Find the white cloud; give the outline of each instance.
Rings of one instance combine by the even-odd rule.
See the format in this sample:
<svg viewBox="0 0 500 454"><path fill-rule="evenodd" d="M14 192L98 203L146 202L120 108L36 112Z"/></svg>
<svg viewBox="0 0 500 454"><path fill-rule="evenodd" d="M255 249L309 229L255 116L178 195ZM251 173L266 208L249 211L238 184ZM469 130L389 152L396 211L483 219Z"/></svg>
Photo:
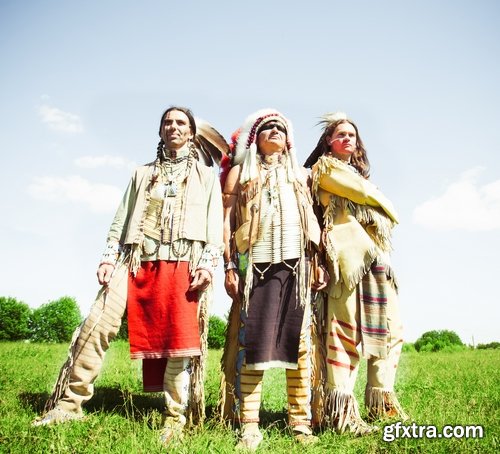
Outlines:
<svg viewBox="0 0 500 454"><path fill-rule="evenodd" d="M138 166L135 162L131 161L119 156L103 155L101 156L83 156L78 158L74 161L77 166L83 168L91 169L101 167L111 167L116 169L125 168L131 170Z"/></svg>
<svg viewBox="0 0 500 454"><path fill-rule="evenodd" d="M122 191L116 187L111 185L92 183L85 179L79 176L69 176L64 178L58 177L41 177L37 178L27 188L28 192L33 198L47 201L80 203L87 206L92 212L114 212L121 199Z"/></svg>
<svg viewBox="0 0 500 454"><path fill-rule="evenodd" d="M52 107L46 104L44 104L38 107L38 113L43 123L45 123L53 130L75 133L79 133L83 132L83 127L82 122L79 116L68 112L65 112L55 107Z"/></svg>
<svg viewBox="0 0 500 454"><path fill-rule="evenodd" d="M483 169L478 167L469 170L463 173L456 182L450 184L442 195L427 201L416 207L413 213L413 218L416 223L433 230L453 230L484 231L500 229L500 179L484 185L478 184L477 179Z"/></svg>

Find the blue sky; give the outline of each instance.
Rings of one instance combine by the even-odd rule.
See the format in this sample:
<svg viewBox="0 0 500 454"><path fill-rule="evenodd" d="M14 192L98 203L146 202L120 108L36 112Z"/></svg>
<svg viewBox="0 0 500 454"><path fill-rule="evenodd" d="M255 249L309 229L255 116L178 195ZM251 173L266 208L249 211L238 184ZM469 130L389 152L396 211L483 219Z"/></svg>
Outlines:
<svg viewBox="0 0 500 454"><path fill-rule="evenodd" d="M13 296L35 307L65 295L75 296L85 315L98 289L95 273L114 212L135 165L151 161L155 155L159 117L165 108L175 103L191 107L196 115L209 121L228 138L250 112L266 107L276 107L293 121L299 160L303 162L319 138L318 117L324 113L342 109L357 122L372 164L372 179L396 205L402 221L395 231L393 260L400 283L401 310L408 342L430 329L453 329L468 343L499 340L498 258L500 249L500 62L500 5L494 1L369 1L251 2L92 1L1 1L0 6L0 139L2 260L0 266L0 296ZM225 315L230 304L222 285L223 272L219 269L213 313Z"/></svg>

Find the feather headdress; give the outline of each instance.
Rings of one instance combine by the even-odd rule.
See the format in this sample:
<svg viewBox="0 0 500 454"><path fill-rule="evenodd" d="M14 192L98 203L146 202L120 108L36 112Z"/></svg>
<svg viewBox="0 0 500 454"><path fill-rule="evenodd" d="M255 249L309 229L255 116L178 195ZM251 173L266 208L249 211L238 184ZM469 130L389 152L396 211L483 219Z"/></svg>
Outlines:
<svg viewBox="0 0 500 454"><path fill-rule="evenodd" d="M196 134L194 138L194 142L201 160L208 166L213 166L214 161L218 167L225 156L227 157L229 150L229 146L223 136L207 122L199 118L195 118L196 128Z"/></svg>
<svg viewBox="0 0 500 454"><path fill-rule="evenodd" d="M347 114L343 112L335 112L331 113L328 113L321 116L318 125L322 125L323 126L325 131L327 130L329 126L339 121L344 120L349 120Z"/></svg>
<svg viewBox="0 0 500 454"><path fill-rule="evenodd" d="M234 151L233 165L242 165L242 170L240 176L240 183L244 184L254 178L258 175L257 160L257 139L260 127L271 121L277 121L281 123L285 126L287 132L286 143L286 152L288 156L287 163L287 173L290 181L303 178L296 159L293 137L293 129L291 123L285 116L275 109L269 108L265 108L257 111L248 116L240 129L240 131Z"/></svg>
<svg viewBox="0 0 500 454"><path fill-rule="evenodd" d="M219 177L222 189L224 190L225 183L228 175L233 163L233 158L235 151L236 146L240 132L241 132L241 128L239 128L231 134L231 141L228 146L229 146L229 151L227 156L223 156L223 158L220 164L220 170Z"/></svg>

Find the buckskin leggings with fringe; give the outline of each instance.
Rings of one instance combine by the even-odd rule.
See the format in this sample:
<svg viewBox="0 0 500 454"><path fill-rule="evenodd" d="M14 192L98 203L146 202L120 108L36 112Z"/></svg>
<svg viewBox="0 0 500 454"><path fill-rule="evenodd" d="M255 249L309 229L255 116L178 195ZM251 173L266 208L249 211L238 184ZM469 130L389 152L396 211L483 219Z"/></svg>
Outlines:
<svg viewBox="0 0 500 454"><path fill-rule="evenodd" d="M343 430L352 418L359 419L359 408L353 393L359 367L360 357L357 347L361 341L359 312L359 301L356 288L349 292L344 286L342 296L338 298L328 297L328 330L326 334L326 367L327 373L325 395L325 414L330 422L336 429ZM397 295L395 290L391 284L388 288L387 318L388 326L388 340L387 359L372 358L367 361L367 380L365 396L365 403L371 416L375 418L384 416L389 409L394 410L402 417L406 417L394 393L394 386L397 368L403 343L402 330Z"/></svg>

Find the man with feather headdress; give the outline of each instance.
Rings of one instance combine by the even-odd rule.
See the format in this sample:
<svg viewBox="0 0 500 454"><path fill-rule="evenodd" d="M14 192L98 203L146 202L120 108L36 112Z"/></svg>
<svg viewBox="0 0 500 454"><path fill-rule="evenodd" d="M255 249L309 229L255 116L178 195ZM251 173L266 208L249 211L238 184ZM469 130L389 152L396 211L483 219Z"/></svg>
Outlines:
<svg viewBox="0 0 500 454"><path fill-rule="evenodd" d="M233 299L222 365L224 374L222 388L221 410L223 417L241 424L241 437L238 448L255 450L263 438L258 426L263 372L272 367L286 368L288 399L288 420L295 437L300 443L313 443L316 439L311 432L310 391L311 375L310 354L310 280L314 281L314 288L318 290L326 285L324 271L310 279L308 260L313 256L320 237L319 225L313 211L305 170L298 166L293 145L293 133L290 121L274 109L265 109L256 112L248 117L240 130L234 150L233 166L227 175L224 188L224 236L225 286L228 293Z"/></svg>

